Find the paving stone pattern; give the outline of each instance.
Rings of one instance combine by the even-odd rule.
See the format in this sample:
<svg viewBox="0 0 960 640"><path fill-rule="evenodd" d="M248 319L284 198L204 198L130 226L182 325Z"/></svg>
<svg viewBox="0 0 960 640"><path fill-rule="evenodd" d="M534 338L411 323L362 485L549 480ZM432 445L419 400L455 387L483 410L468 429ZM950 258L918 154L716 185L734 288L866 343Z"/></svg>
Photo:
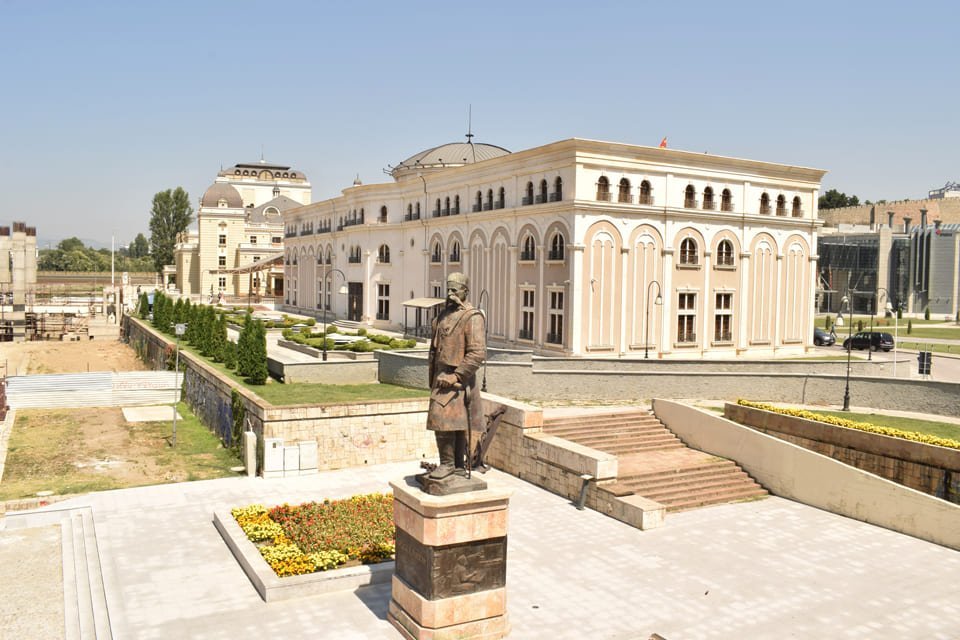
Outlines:
<svg viewBox="0 0 960 640"><path fill-rule="evenodd" d="M901 638L950 639L960 637L960 602L955 581L960 572L960 553L945 548L779 498L711 507L668 515L664 527L643 532L591 510L577 511L569 501L493 470L484 477L490 484L512 489L507 568L508 609L515 639L645 639L655 632L670 640L694 638ZM218 639L275 638L397 639L397 633L386 620L390 586L266 604L260 599L211 523L213 510L259 502L272 504L387 490L388 481L416 472L415 462L325 472L312 476L273 479L235 478L105 492L72 499L57 507L92 506L109 602L118 637L147 639L192 638ZM17 579L28 585L38 578L26 572Z"/></svg>

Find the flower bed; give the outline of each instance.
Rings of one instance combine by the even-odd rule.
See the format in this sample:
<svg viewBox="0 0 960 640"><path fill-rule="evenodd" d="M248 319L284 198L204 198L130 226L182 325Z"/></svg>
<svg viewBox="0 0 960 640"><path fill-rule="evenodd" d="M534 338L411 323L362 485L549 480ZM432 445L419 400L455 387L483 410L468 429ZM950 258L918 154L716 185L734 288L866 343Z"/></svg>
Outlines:
<svg viewBox="0 0 960 640"><path fill-rule="evenodd" d="M801 418L882 435L900 438L927 444L950 448L960 449L960 442L952 439L939 437L921 433L874 425L870 423L858 422L838 417L821 415L807 410L776 407L770 404L754 402L738 398L737 404L743 406Z"/></svg>
<svg viewBox="0 0 960 640"><path fill-rule="evenodd" d="M392 519L392 496L388 494L367 494L336 501L310 502L295 506L285 504L269 509L259 504L233 509L231 513L248 539L256 545L264 559L279 577L283 577L323 571L351 564L371 564L390 559L395 552L395 531Z"/></svg>

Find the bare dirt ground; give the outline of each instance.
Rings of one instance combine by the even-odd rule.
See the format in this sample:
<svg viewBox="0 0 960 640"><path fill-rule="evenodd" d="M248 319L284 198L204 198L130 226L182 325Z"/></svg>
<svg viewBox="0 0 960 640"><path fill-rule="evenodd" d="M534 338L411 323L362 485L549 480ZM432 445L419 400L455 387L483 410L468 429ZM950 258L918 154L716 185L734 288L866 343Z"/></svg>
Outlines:
<svg viewBox="0 0 960 640"><path fill-rule="evenodd" d="M6 366L7 375L62 373L78 373L90 371L135 371L146 370L144 363L138 359L132 348L115 339L105 338L75 342L43 341L16 343L0 343L0 363Z"/></svg>
<svg viewBox="0 0 960 640"><path fill-rule="evenodd" d="M177 449L170 448L170 422L127 423L119 407L74 409L41 409L18 411L10 438L0 490L0 500L28 497L39 491L67 494L122 487L225 476L237 461L221 447L217 439L181 406L185 420L180 426ZM133 371L147 369L132 349L113 337L75 342L46 341L18 343L0 343L0 366L6 362L9 375L22 374L75 373L90 371Z"/></svg>

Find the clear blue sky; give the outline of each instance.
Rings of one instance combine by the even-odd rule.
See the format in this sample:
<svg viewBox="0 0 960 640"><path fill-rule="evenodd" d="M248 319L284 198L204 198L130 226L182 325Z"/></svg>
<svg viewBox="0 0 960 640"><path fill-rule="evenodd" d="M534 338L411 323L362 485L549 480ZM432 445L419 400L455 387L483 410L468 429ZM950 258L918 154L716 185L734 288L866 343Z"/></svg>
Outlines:
<svg viewBox="0 0 960 640"><path fill-rule="evenodd" d="M670 147L827 169L823 189L836 188L865 200L915 198L960 176L959 5L945 2L545 2L263 2L48 2L40 0L0 0L0 191L3 202L0 224L23 219L48 241L76 236L109 244L112 233L120 244L147 230L152 194L181 184L195 203L221 167L260 158L286 163L308 174L316 201L335 195L358 175L367 183L386 180L380 169L425 148L464 138L471 103L476 140L518 150L574 136L654 146L666 135Z"/></svg>

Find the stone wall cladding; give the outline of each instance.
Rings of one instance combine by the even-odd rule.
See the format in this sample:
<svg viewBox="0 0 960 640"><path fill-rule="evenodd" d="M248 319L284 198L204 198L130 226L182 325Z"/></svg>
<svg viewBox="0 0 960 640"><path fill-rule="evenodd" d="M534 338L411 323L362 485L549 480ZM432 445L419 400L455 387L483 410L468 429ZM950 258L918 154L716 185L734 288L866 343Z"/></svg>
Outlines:
<svg viewBox="0 0 960 640"><path fill-rule="evenodd" d="M813 405L838 405L842 400L845 375L814 373L813 368L825 364L831 367L835 363L809 363L810 372L780 372L779 363L766 363L770 368L765 371L719 371L715 369L729 364L704 361L698 369L683 363L658 362L655 366L643 371L631 370L624 365L627 361L609 360L607 370L542 369L537 359L531 363L506 363L492 362L488 364L488 391L525 402L569 402L572 398L583 403L642 404L653 398L735 400L739 398ZM849 381L854 405L960 417L960 403L955 402L960 392L960 384L954 383L858 376ZM427 360L407 354L383 353L380 359L380 381L425 388ZM579 359L572 359L567 366L573 367ZM876 368L877 374L884 374L886 369Z"/></svg>
<svg viewBox="0 0 960 640"><path fill-rule="evenodd" d="M900 484L949 501L960 504L960 450L942 447L856 430L733 404L726 404L723 416L731 420Z"/></svg>
<svg viewBox="0 0 960 640"><path fill-rule="evenodd" d="M427 399L321 405L274 406L242 386L238 386L202 361L181 350L181 362L185 367L185 400L205 425L229 445L232 434L231 390L236 389L241 396L245 407L245 429L255 432L261 445L265 437L276 437L291 445L301 441L315 440L317 444L318 469L331 469L436 457L436 447L433 435L426 430ZM156 368L165 368L165 350L170 342L143 322L127 317L125 333L131 344L137 343L147 356L145 360ZM262 465L262 454L258 454L258 465Z"/></svg>

